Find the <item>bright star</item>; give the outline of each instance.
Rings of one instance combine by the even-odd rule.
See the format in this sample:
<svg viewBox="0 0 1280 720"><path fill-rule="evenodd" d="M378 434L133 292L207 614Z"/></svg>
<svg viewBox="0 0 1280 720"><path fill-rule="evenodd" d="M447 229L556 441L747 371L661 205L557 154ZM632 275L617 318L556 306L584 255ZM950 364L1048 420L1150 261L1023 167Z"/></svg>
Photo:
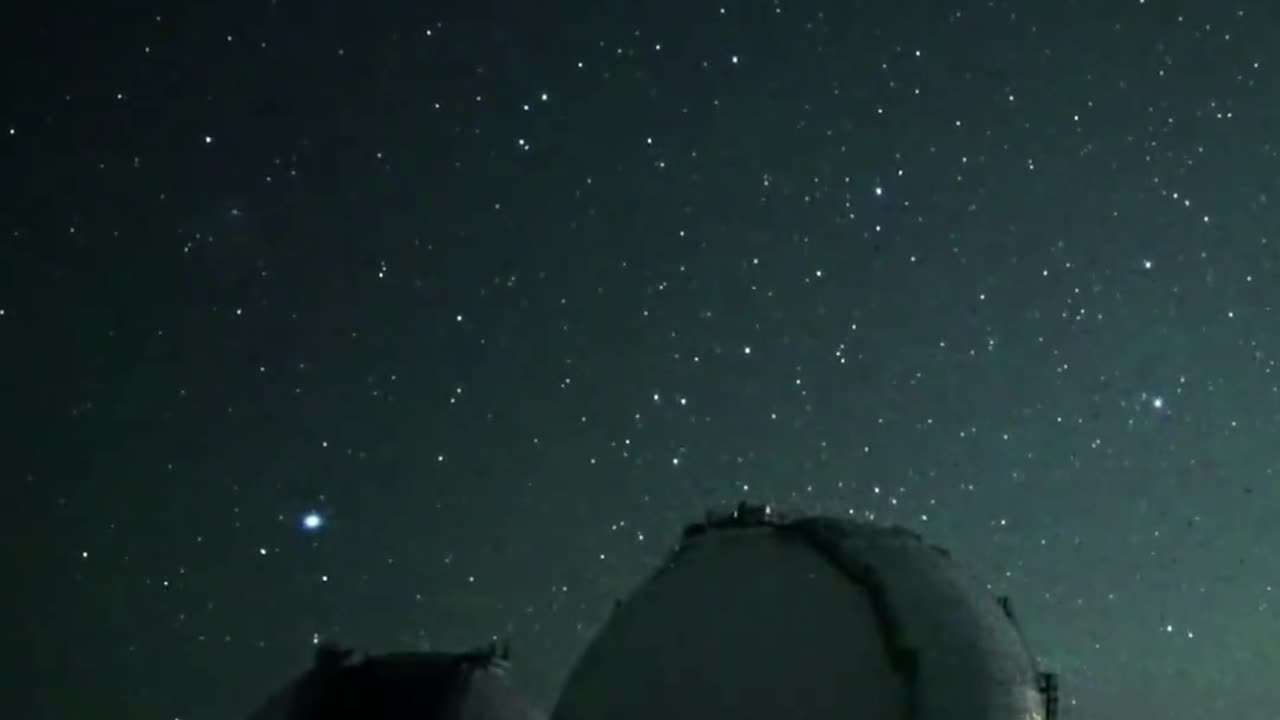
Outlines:
<svg viewBox="0 0 1280 720"><path fill-rule="evenodd" d="M324 523L324 518L318 512L312 511L305 514L302 519L302 527L306 530L313 531L319 529Z"/></svg>

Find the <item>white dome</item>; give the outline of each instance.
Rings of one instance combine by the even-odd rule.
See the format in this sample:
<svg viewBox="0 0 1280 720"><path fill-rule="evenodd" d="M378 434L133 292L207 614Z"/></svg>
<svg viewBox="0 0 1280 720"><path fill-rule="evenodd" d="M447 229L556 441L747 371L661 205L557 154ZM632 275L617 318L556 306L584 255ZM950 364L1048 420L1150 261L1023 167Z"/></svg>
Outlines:
<svg viewBox="0 0 1280 720"><path fill-rule="evenodd" d="M998 600L943 552L906 530L824 518L787 520L745 505L735 513L690 527L665 565L621 603L576 664L560 694L551 720L777 720L880 719L945 720L1038 720L1050 717L1057 704L1051 676L1039 674L1005 603Z"/></svg>

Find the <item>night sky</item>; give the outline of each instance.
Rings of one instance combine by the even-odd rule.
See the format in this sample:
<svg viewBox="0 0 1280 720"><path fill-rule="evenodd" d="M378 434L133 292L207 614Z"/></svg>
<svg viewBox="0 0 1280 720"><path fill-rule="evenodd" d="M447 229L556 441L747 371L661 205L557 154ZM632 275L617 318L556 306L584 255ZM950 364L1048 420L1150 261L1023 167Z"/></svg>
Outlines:
<svg viewBox="0 0 1280 720"><path fill-rule="evenodd" d="M11 101L0 105L0 392L4 415L4 714L15 718L201 720L242 716L308 663L318 641L376 650L455 649L510 636L518 681L546 704L609 609L704 511L748 499L784 508L905 524L947 548L1013 601L1034 650L1061 678L1067 718L1276 718L1280 691L1280 44L1280 5L1258 2L698 2L440 3L210 0L186 3L6 4L0 11L0 49Z"/></svg>

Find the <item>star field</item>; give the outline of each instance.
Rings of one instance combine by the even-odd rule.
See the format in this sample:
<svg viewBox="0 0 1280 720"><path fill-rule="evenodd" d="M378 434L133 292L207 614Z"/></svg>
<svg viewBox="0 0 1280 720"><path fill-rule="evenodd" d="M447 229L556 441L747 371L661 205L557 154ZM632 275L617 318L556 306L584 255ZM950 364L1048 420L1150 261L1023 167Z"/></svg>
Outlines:
<svg viewBox="0 0 1280 720"><path fill-rule="evenodd" d="M510 636L514 677L548 706L572 661L608 612L703 511L747 499L781 508L905 524L947 548L1013 601L1033 649L1061 678L1065 717L1275 718L1279 677L1280 385L1280 104L1280 8L1264 2L818 3L327 4L263 0L174 6L37 5L0 11L12 102L0 109L0 364L5 425L10 698L13 717L193 720L245 716L329 640L372 650L458 648Z"/></svg>

